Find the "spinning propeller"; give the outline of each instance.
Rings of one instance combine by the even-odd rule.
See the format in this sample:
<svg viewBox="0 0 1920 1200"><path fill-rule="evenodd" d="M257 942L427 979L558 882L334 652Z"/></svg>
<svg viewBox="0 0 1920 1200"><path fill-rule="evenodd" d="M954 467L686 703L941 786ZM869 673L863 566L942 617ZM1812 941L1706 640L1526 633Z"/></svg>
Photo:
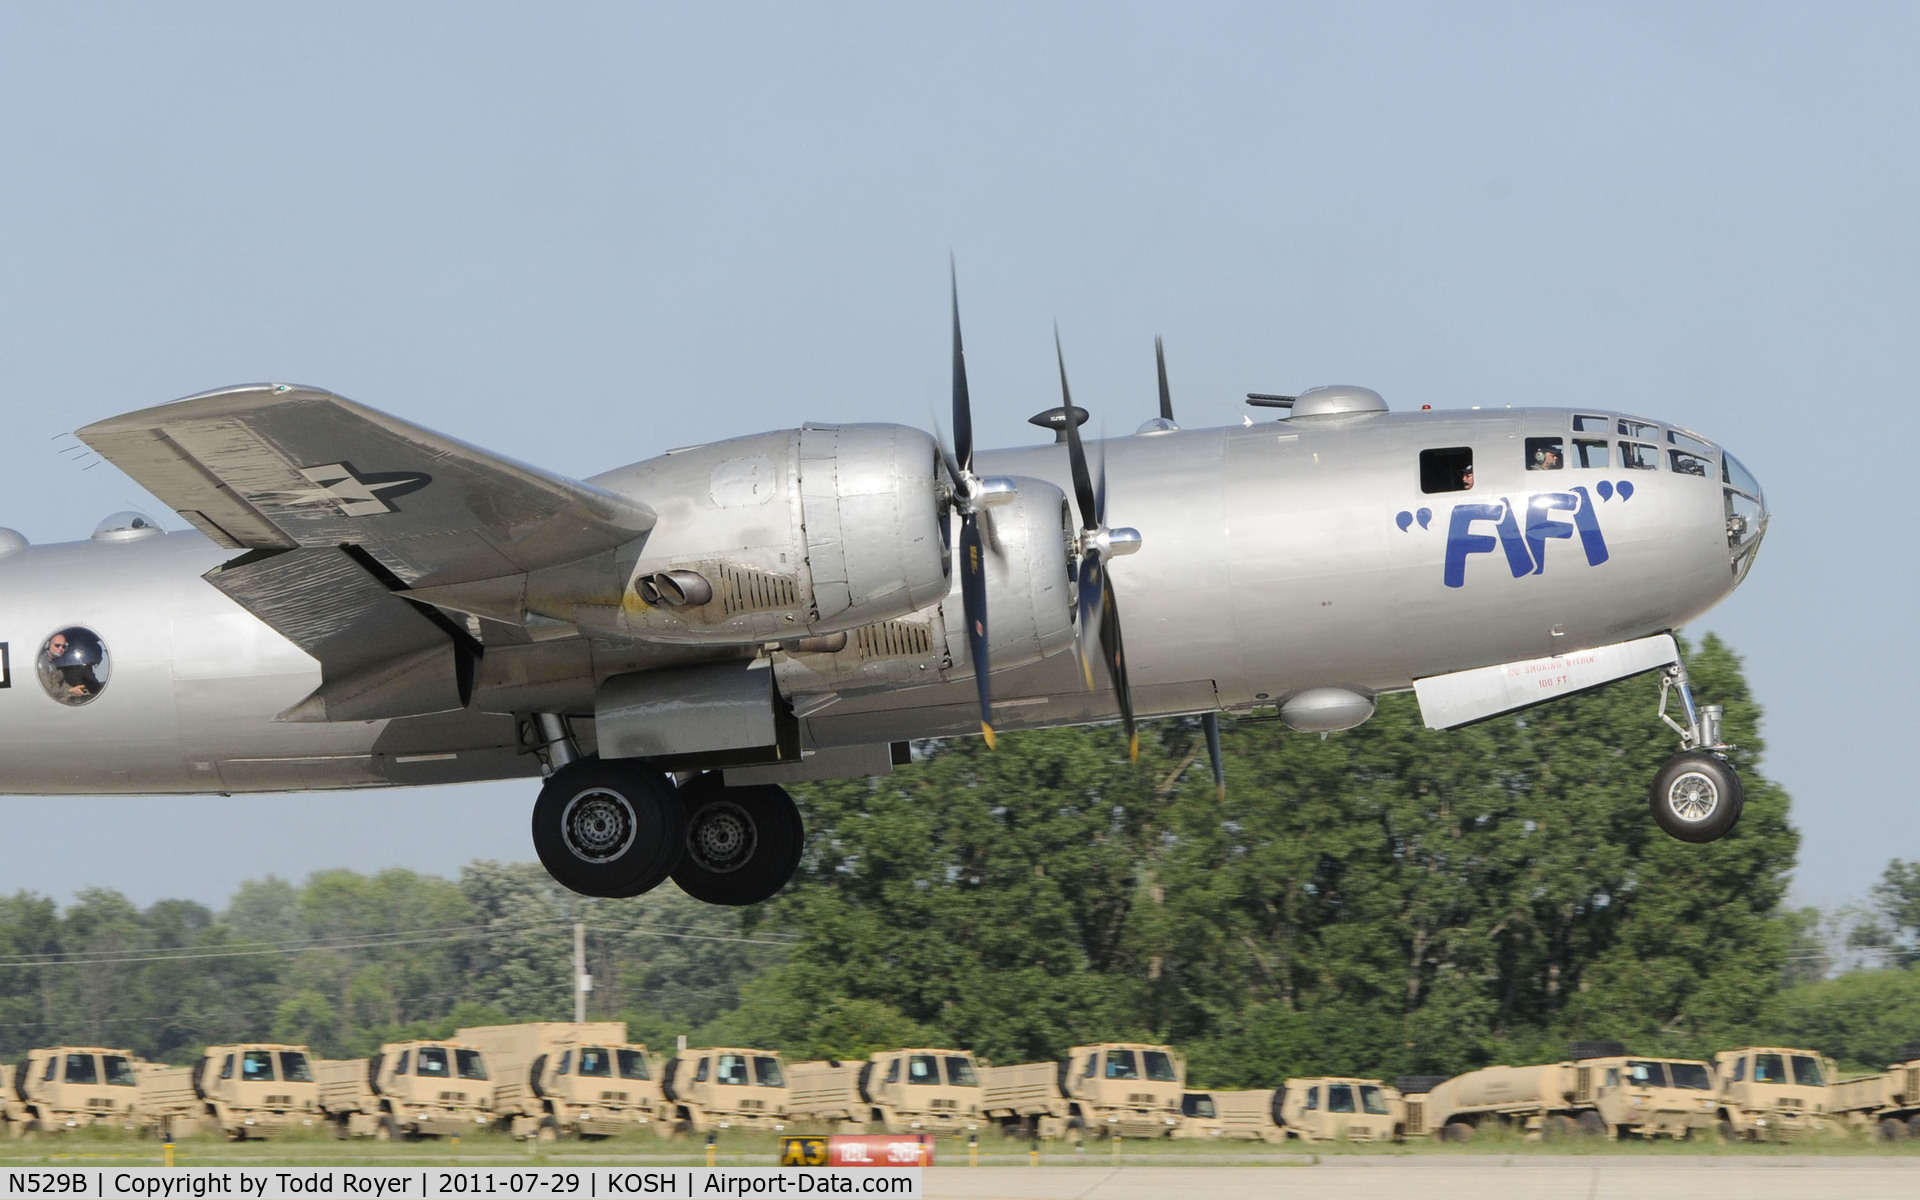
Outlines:
<svg viewBox="0 0 1920 1200"><path fill-rule="evenodd" d="M1130 760L1138 761L1138 733L1132 705L1116 597L1106 569L1107 559L1137 552L1142 540L1137 529L1107 526L1104 450L1097 489L1091 477L1077 422L1070 419L1065 424L1073 487L1082 527L1076 541L1077 554L1078 650L1088 690L1094 689L1093 665L1097 643L1098 655L1115 690L1128 740ZM1055 334L1064 412L1073 413L1073 405L1057 328Z"/></svg>

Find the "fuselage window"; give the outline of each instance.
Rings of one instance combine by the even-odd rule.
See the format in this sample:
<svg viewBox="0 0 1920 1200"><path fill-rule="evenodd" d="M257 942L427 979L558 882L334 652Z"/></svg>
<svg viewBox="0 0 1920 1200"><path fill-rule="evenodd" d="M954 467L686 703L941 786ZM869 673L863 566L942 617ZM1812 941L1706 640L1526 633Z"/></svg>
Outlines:
<svg viewBox="0 0 1920 1200"><path fill-rule="evenodd" d="M1609 447L1606 441L1574 440L1574 465L1581 468L1607 468L1610 464Z"/></svg>
<svg viewBox="0 0 1920 1200"><path fill-rule="evenodd" d="M1659 430L1657 426L1647 423L1623 419L1618 422L1618 432L1621 436L1649 440L1659 440Z"/></svg>
<svg viewBox="0 0 1920 1200"><path fill-rule="evenodd" d="M1645 470L1654 470L1658 467L1659 452L1657 447L1638 443L1624 441L1619 444L1621 457L1621 466L1628 469Z"/></svg>
<svg viewBox="0 0 1920 1200"><path fill-rule="evenodd" d="M1673 472L1692 475L1704 478L1709 476L1711 469L1710 462L1706 459L1687 451L1675 449L1669 451L1670 467Z"/></svg>
<svg viewBox="0 0 1920 1200"><path fill-rule="evenodd" d="M80 706L91 702L107 686L112 665L107 651L98 635L85 627L74 626L61 629L51 634L43 644L37 660L38 678L49 696L67 706Z"/></svg>
<svg viewBox="0 0 1920 1200"><path fill-rule="evenodd" d="M1610 431L1611 419L1603 416L1587 415L1575 415L1573 419L1573 428L1575 432L1599 433L1604 434Z"/></svg>
<svg viewBox="0 0 1920 1200"><path fill-rule="evenodd" d="M1473 454L1471 448L1458 447L1423 450L1420 455L1421 490L1428 494L1470 490L1473 486Z"/></svg>
<svg viewBox="0 0 1920 1200"><path fill-rule="evenodd" d="M1528 470L1559 470L1565 465L1564 440L1559 437L1532 437L1525 439L1525 463Z"/></svg>

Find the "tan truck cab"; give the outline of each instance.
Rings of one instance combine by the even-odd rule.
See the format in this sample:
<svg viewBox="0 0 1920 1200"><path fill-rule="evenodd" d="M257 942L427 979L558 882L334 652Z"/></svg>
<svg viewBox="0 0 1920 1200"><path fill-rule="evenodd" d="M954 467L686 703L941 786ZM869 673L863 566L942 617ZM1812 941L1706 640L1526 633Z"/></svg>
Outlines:
<svg viewBox="0 0 1920 1200"><path fill-rule="evenodd" d="M371 1137L381 1140L467 1134L488 1128L493 1123L492 1086L483 1053L473 1045L443 1041L414 1041L384 1044L379 1054L368 1059L318 1060L313 1065L322 1109L340 1137Z"/></svg>
<svg viewBox="0 0 1920 1200"><path fill-rule="evenodd" d="M1876 1140L1886 1142L1903 1141L1911 1137L1920 1137L1920 1043L1907 1043L1896 1050L1896 1060L1884 1073L1843 1080L1832 1085L1829 1112L1855 1128L1869 1130Z"/></svg>
<svg viewBox="0 0 1920 1200"><path fill-rule="evenodd" d="M1832 1061L1811 1050L1775 1047L1752 1047L1715 1054L1714 1071L1718 1103L1717 1113L1721 1134L1729 1139L1782 1140L1828 1128L1832 1081L1836 1075Z"/></svg>
<svg viewBox="0 0 1920 1200"><path fill-rule="evenodd" d="M644 1045L629 1042L624 1022L538 1022L457 1029L455 1038L482 1051L492 1082L492 1106L497 1122L516 1137L549 1140L570 1136L598 1137L656 1128L657 1111L662 1099L657 1070Z"/></svg>
<svg viewBox="0 0 1920 1200"><path fill-rule="evenodd" d="M306 1047L286 1044L247 1043L207 1047L192 1078L207 1117L229 1138L236 1141L270 1136L277 1131L314 1127L324 1119L319 1110L317 1086Z"/></svg>
<svg viewBox="0 0 1920 1200"><path fill-rule="evenodd" d="M1167 1046L1130 1043L1109 1043L1075 1047L1058 1063L1034 1063L981 1069L984 1111L1009 1136L1033 1136L1077 1141L1087 1136L1169 1138L1180 1124L1186 1061Z"/></svg>
<svg viewBox="0 0 1920 1200"><path fill-rule="evenodd" d="M941 1132L963 1133L977 1130L984 1121L978 1069L972 1054L965 1050L921 1048L874 1052L866 1062L821 1061L790 1064L787 1069L789 1088L789 1115L793 1120L847 1126L848 1131L881 1130L888 1133Z"/></svg>
<svg viewBox="0 0 1920 1200"><path fill-rule="evenodd" d="M660 1116L674 1132L704 1133L730 1129L783 1130L787 1127L790 1093L784 1064L776 1051L750 1048L721 1047L686 1050L668 1061L661 1073L661 1088L664 1096Z"/></svg>
<svg viewBox="0 0 1920 1200"><path fill-rule="evenodd" d="M1185 1091L1181 1103L1181 1119L1171 1137L1190 1140L1253 1140L1274 1143L1286 1140L1286 1131L1277 1124L1274 1109L1275 1089L1248 1090Z"/></svg>
<svg viewBox="0 0 1920 1200"><path fill-rule="evenodd" d="M1715 1101L1712 1073L1702 1061L1629 1056L1618 1042L1576 1042L1567 1061L1533 1066L1493 1066L1447 1079L1424 1094L1408 1096L1408 1135L1431 1134L1440 1140L1468 1141L1482 1123L1492 1121L1522 1129L1531 1138L1552 1140L1582 1135L1612 1139L1627 1136L1685 1138L1715 1126Z"/></svg>
<svg viewBox="0 0 1920 1200"><path fill-rule="evenodd" d="M1274 1119L1287 1135L1304 1141L1399 1142L1405 1137L1407 1110L1400 1092L1379 1080L1343 1077L1288 1078L1270 1102Z"/></svg>
<svg viewBox="0 0 1920 1200"><path fill-rule="evenodd" d="M32 1050L14 1071L15 1104L9 1113L21 1133L46 1133L97 1125L134 1129L153 1122L142 1110L138 1077L142 1062L125 1049L64 1046Z"/></svg>

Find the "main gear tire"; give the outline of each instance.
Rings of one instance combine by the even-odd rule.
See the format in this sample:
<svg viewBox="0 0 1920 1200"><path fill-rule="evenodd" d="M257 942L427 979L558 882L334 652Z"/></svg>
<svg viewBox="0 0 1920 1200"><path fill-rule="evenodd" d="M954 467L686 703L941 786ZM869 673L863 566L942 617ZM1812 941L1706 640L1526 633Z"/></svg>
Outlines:
<svg viewBox="0 0 1920 1200"><path fill-rule="evenodd" d="M685 844L685 811L668 778L639 760L605 760L588 756L556 770L542 788L532 815L533 844L543 865L555 880L576 893L605 898L637 896L655 888L673 872Z"/></svg>
<svg viewBox="0 0 1920 1200"><path fill-rule="evenodd" d="M718 774L711 771L685 783L679 790L685 816L684 851L672 874L677 885L690 896L705 903L738 907L760 903L778 893L795 875L804 845L804 827L797 808L785 790L775 785L724 786Z"/></svg>
<svg viewBox="0 0 1920 1200"><path fill-rule="evenodd" d="M1725 835L1738 822L1744 805L1744 790L1735 768L1722 756L1698 750L1681 752L1668 759L1657 772L1649 791L1649 805L1653 818L1662 830L1678 840L1698 844L1711 842Z"/></svg>

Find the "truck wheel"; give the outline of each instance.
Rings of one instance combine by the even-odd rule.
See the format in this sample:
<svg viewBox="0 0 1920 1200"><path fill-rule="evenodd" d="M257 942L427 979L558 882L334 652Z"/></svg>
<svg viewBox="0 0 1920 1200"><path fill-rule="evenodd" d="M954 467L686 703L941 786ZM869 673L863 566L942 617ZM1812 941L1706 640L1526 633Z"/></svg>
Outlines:
<svg viewBox="0 0 1920 1200"><path fill-rule="evenodd" d="M349 1138L348 1120L344 1115L331 1121L331 1132L334 1139L343 1141Z"/></svg>
<svg viewBox="0 0 1920 1200"><path fill-rule="evenodd" d="M1657 772L1649 791L1649 806L1656 824L1673 838L1692 843L1706 843L1718 839L1734 827L1743 810L1744 792L1739 776L1725 757L1702 751L1686 751L1670 757Z"/></svg>
<svg viewBox="0 0 1920 1200"><path fill-rule="evenodd" d="M665 880L680 858L685 838L684 811L667 778L638 760L602 760L592 756L575 760L554 773L542 787L531 818L535 851L550 875L569 890L592 897L617 898L641 895Z"/></svg>
<svg viewBox="0 0 1920 1200"><path fill-rule="evenodd" d="M1449 1123L1442 1128L1440 1140L1458 1144L1467 1144L1472 1142L1477 1131L1473 1125L1465 1122L1456 1121Z"/></svg>
<svg viewBox="0 0 1920 1200"><path fill-rule="evenodd" d="M738 907L759 903L779 892L794 877L804 845L804 826L789 793L774 784L726 788L717 772L706 772L678 789L685 813L685 850L671 876L679 887L690 896L705 903Z"/></svg>
<svg viewBox="0 0 1920 1200"><path fill-rule="evenodd" d="M1570 1140L1583 1132L1578 1121L1564 1114L1552 1114L1544 1122L1542 1131L1544 1139L1550 1141Z"/></svg>
<svg viewBox="0 0 1920 1200"><path fill-rule="evenodd" d="M535 1134L536 1140L543 1142L555 1142L561 1139L562 1132L556 1119L551 1114L542 1118Z"/></svg>
<svg viewBox="0 0 1920 1200"><path fill-rule="evenodd" d="M1577 1119L1577 1126L1580 1133L1589 1137L1605 1137L1608 1131L1607 1122L1601 1114L1594 1110L1589 1109L1581 1112Z"/></svg>
<svg viewBox="0 0 1920 1200"><path fill-rule="evenodd" d="M394 1118L391 1114L381 1114L374 1132L375 1140L384 1142L395 1140L397 1133L397 1125Z"/></svg>
<svg viewBox="0 0 1920 1200"><path fill-rule="evenodd" d="M1876 1140L1882 1142L1894 1142L1906 1140L1909 1135L1909 1129L1907 1123L1897 1118L1889 1117L1882 1120L1879 1124L1876 1131Z"/></svg>
<svg viewBox="0 0 1920 1200"><path fill-rule="evenodd" d="M1086 1135L1086 1124L1082 1117L1076 1115L1068 1118L1065 1128L1064 1140L1070 1144L1080 1144L1084 1142Z"/></svg>
<svg viewBox="0 0 1920 1200"><path fill-rule="evenodd" d="M1908 1123L1910 1135L1916 1138L1920 1138L1920 1115L1916 1115L1907 1119Z"/></svg>

